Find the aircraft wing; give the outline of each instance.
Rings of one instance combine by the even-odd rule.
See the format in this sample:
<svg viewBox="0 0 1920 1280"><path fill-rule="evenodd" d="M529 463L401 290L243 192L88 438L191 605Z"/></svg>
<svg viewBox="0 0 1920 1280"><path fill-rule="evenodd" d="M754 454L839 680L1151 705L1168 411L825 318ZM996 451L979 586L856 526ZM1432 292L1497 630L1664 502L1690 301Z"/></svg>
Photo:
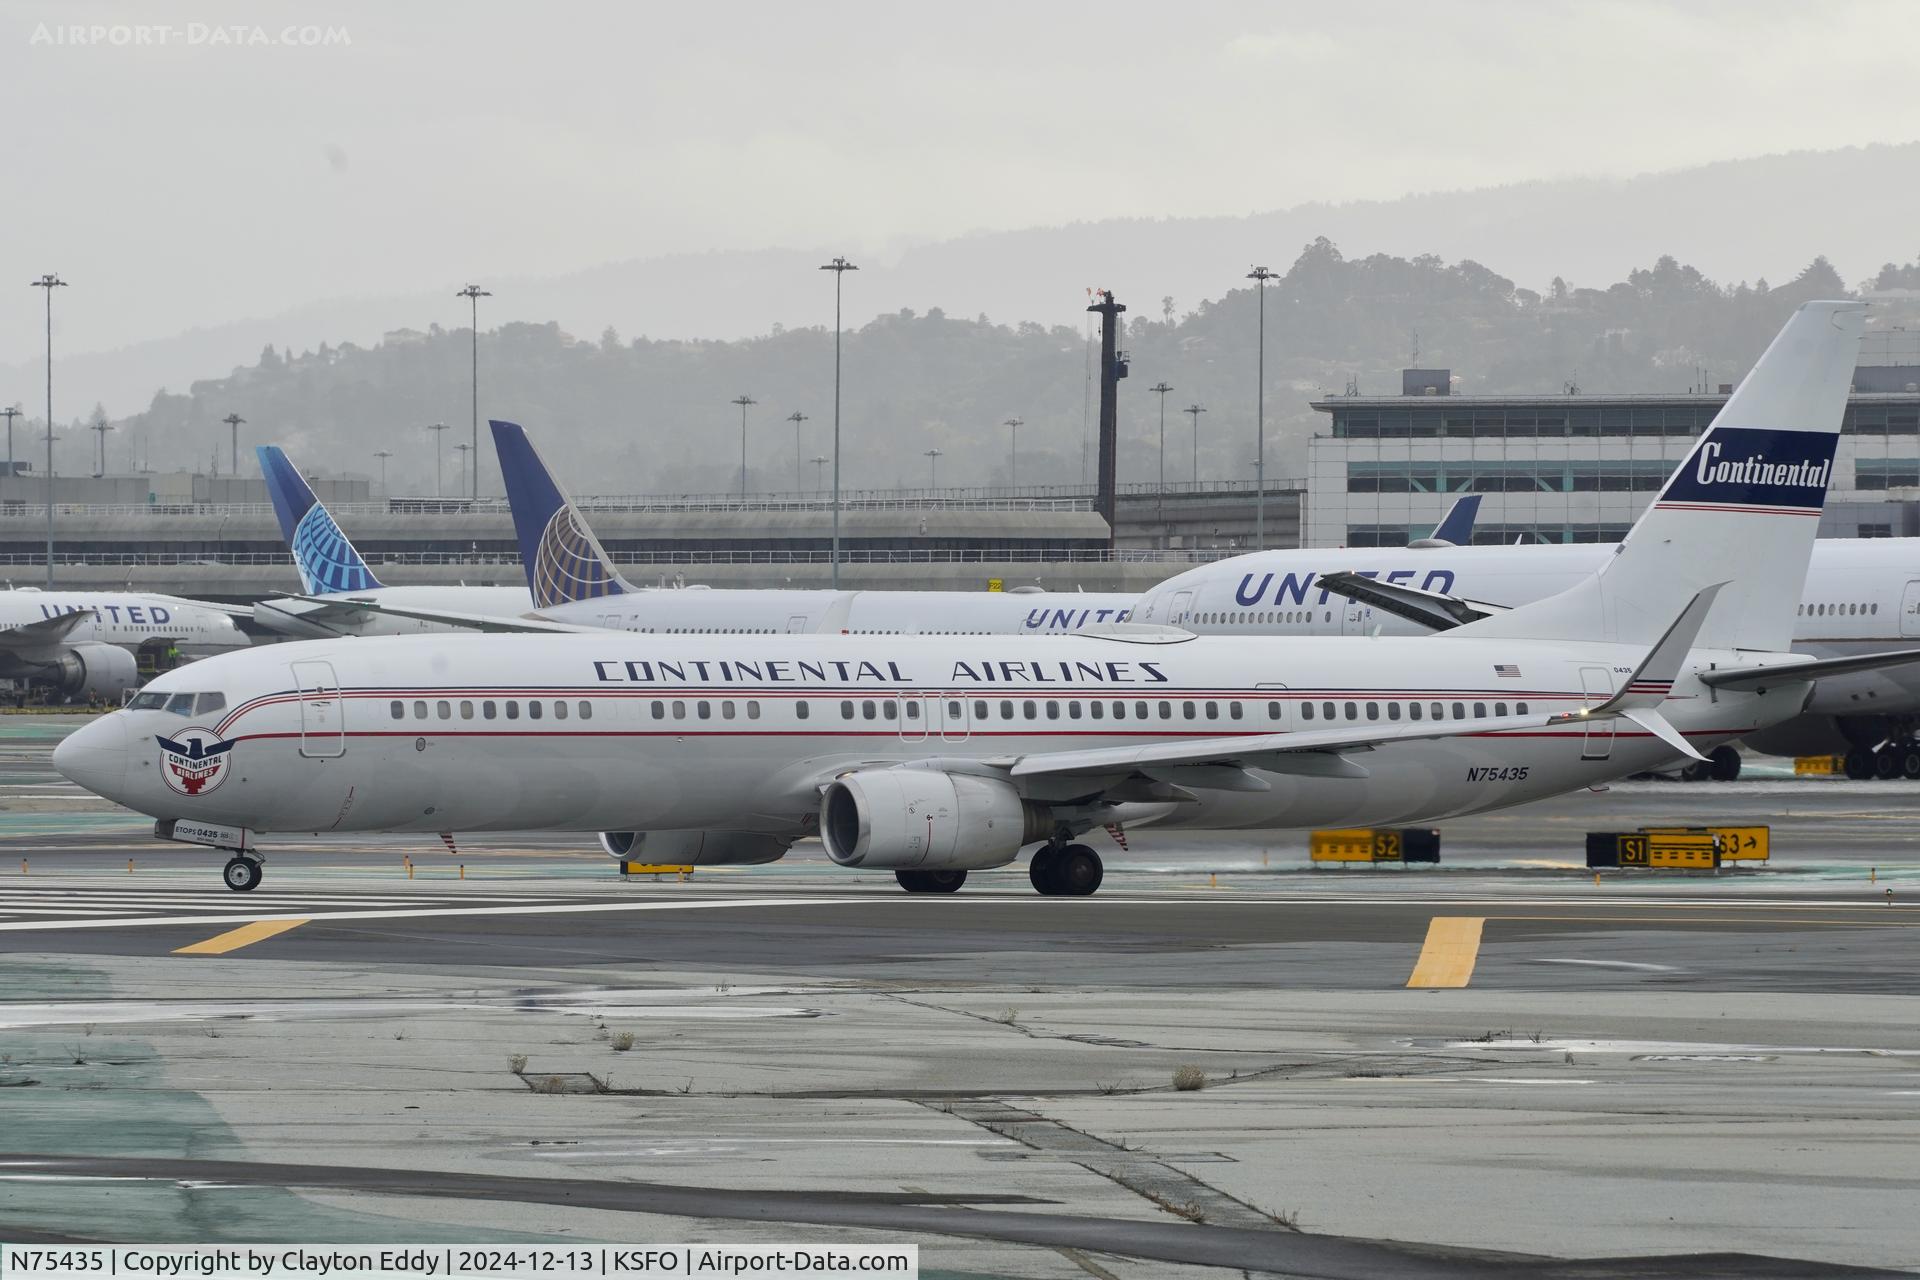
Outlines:
<svg viewBox="0 0 1920 1280"><path fill-rule="evenodd" d="M500 616L404 607L375 603L367 600L296 595L284 597L320 607L327 612L303 612L297 617L324 625L354 613L370 613L405 618L490 633L541 633L546 634L603 633L606 628L557 622L526 616Z"/></svg>
<svg viewBox="0 0 1920 1280"><path fill-rule="evenodd" d="M1547 727L1575 722L1582 716L1544 715L1483 717L1415 723L1376 723L1298 732L1248 735L1030 754L1012 759L1009 771L1014 776L1078 774L1174 773L1165 780L1229 790L1266 790L1266 785L1246 772L1251 769L1312 776L1365 778L1368 772L1345 755L1389 743L1427 740Z"/></svg>
<svg viewBox="0 0 1920 1280"><path fill-rule="evenodd" d="M16 650L35 649L58 643L63 640L80 624L97 616L93 610L80 610L12 627L0 628L0 649Z"/></svg>
<svg viewBox="0 0 1920 1280"><path fill-rule="evenodd" d="M1323 589L1434 630L1445 630L1506 611L1505 607L1384 582L1357 573L1343 571L1321 575L1317 584Z"/></svg>
<svg viewBox="0 0 1920 1280"><path fill-rule="evenodd" d="M1797 683L1859 672L1920 663L1920 649L1907 649L1826 659L1806 660L1741 668L1719 668L1698 673L1700 680L1710 687L1743 690L1757 690L1785 683Z"/></svg>

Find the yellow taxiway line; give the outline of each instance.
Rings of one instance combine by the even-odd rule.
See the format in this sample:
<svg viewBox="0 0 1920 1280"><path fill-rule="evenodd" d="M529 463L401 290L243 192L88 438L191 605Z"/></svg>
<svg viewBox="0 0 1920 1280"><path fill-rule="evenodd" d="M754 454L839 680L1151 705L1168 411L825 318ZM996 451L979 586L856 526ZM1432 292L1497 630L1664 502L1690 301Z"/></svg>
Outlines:
<svg viewBox="0 0 1920 1280"><path fill-rule="evenodd" d="M194 944L176 949L174 955L223 955L293 929L309 922L305 919L276 919L255 921Z"/></svg>
<svg viewBox="0 0 1920 1280"><path fill-rule="evenodd" d="M1481 917L1452 917L1438 916L1431 919L1426 939L1413 972L1407 983L1408 988L1461 988L1467 986L1475 966L1485 920Z"/></svg>

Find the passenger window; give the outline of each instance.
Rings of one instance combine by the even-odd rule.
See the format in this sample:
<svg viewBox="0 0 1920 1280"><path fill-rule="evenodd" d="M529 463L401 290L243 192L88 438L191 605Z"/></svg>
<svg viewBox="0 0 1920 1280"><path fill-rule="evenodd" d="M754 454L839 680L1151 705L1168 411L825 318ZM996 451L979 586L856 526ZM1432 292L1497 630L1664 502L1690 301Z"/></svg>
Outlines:
<svg viewBox="0 0 1920 1280"><path fill-rule="evenodd" d="M1515 712L1519 715L1524 715L1528 714L1528 704L1522 702L1516 704Z"/></svg>
<svg viewBox="0 0 1920 1280"><path fill-rule="evenodd" d="M440 720L450 720L452 717L452 709L450 701L444 700L439 700L436 707L437 715Z"/></svg>
<svg viewBox="0 0 1920 1280"><path fill-rule="evenodd" d="M198 694L194 708L196 716L205 716L225 708L226 702L223 694L216 692Z"/></svg>
<svg viewBox="0 0 1920 1280"><path fill-rule="evenodd" d="M898 703L893 699L888 699L880 703L881 713L886 720L894 720L898 718Z"/></svg>
<svg viewBox="0 0 1920 1280"><path fill-rule="evenodd" d="M1314 705L1310 701L1302 703L1302 720L1314 720ZM1279 703L1269 703L1270 719L1279 719Z"/></svg>
<svg viewBox="0 0 1920 1280"><path fill-rule="evenodd" d="M1150 718L1151 710L1151 705L1146 702L1136 702L1134 705L1134 715L1136 719L1145 720Z"/></svg>
<svg viewBox="0 0 1920 1280"><path fill-rule="evenodd" d="M657 720L665 718L666 710L664 701L659 700L655 700L651 702L650 707L652 717Z"/></svg>
<svg viewBox="0 0 1920 1280"><path fill-rule="evenodd" d="M544 704L538 700L530 700L528 704L528 714L530 719L537 720L542 718L544 713Z"/></svg>
<svg viewBox="0 0 1920 1280"><path fill-rule="evenodd" d="M1077 720L1081 718L1082 710L1082 704L1077 700L1072 700L1067 703L1067 709L1069 718Z"/></svg>
<svg viewBox="0 0 1920 1280"><path fill-rule="evenodd" d="M999 713L1002 719L1012 719L1014 715L1013 704L1010 700L1001 700L999 707Z"/></svg>
<svg viewBox="0 0 1920 1280"><path fill-rule="evenodd" d="M1374 702L1368 702L1366 705L1366 715L1368 720L1379 720L1379 704Z"/></svg>
<svg viewBox="0 0 1920 1280"><path fill-rule="evenodd" d="M803 720L810 718L810 705L808 701L804 700L798 700L795 705L795 710L796 718Z"/></svg>
<svg viewBox="0 0 1920 1280"><path fill-rule="evenodd" d="M390 703L391 717L396 720L404 718L405 708L403 701L394 701Z"/></svg>
<svg viewBox="0 0 1920 1280"><path fill-rule="evenodd" d="M1484 717L1487 715L1486 704L1477 701L1474 705L1474 713L1475 717Z"/></svg>
<svg viewBox="0 0 1920 1280"><path fill-rule="evenodd" d="M1504 702L1497 702L1494 707L1495 716L1505 716L1508 714L1507 709L1507 704Z"/></svg>
<svg viewBox="0 0 1920 1280"><path fill-rule="evenodd" d="M1029 720L1037 719L1037 703L1032 700L1025 700L1022 705L1024 717Z"/></svg>
<svg viewBox="0 0 1920 1280"><path fill-rule="evenodd" d="M854 718L854 703L850 700L843 700L840 705L843 719L850 720Z"/></svg>
<svg viewBox="0 0 1920 1280"><path fill-rule="evenodd" d="M735 718L736 710L735 703L730 700L725 700L720 703L722 718L727 720L731 720Z"/></svg>
<svg viewBox="0 0 1920 1280"><path fill-rule="evenodd" d="M905 718L911 720L919 720L921 708L918 700L911 699L904 702L903 707Z"/></svg>
<svg viewBox="0 0 1920 1280"><path fill-rule="evenodd" d="M1434 720L1440 720L1444 718L1444 704L1437 702L1430 704L1430 717Z"/></svg>
<svg viewBox="0 0 1920 1280"><path fill-rule="evenodd" d="M1389 720L1396 721L1400 719L1400 706L1398 703L1390 702L1386 704L1387 717Z"/></svg>
<svg viewBox="0 0 1920 1280"><path fill-rule="evenodd" d="M519 719L520 712L519 703L515 700L507 700L504 705L505 707L505 717L509 720L515 720Z"/></svg>
<svg viewBox="0 0 1920 1280"><path fill-rule="evenodd" d="M416 700L413 704L413 717L416 719L426 719L428 715L427 703L423 700Z"/></svg>
<svg viewBox="0 0 1920 1280"><path fill-rule="evenodd" d="M1208 720L1214 720L1218 718L1218 703L1209 700L1205 705L1205 715Z"/></svg>
<svg viewBox="0 0 1920 1280"><path fill-rule="evenodd" d="M1052 700L1046 701L1046 715L1049 720L1057 720L1060 716L1060 705L1058 701Z"/></svg>
<svg viewBox="0 0 1920 1280"><path fill-rule="evenodd" d="M1124 719L1126 716L1126 703L1117 700L1112 703L1112 718L1117 719Z"/></svg>
<svg viewBox="0 0 1920 1280"><path fill-rule="evenodd" d="M1407 711L1410 719L1417 721L1423 719L1423 708L1421 704L1414 702L1407 705Z"/></svg>
<svg viewBox="0 0 1920 1280"><path fill-rule="evenodd" d="M698 700L695 705L697 717L702 720L712 719L712 703L708 700Z"/></svg>
<svg viewBox="0 0 1920 1280"><path fill-rule="evenodd" d="M497 708L497 704L491 700L487 700L482 702L482 717L487 720L492 720L496 718Z"/></svg>
<svg viewBox="0 0 1920 1280"><path fill-rule="evenodd" d="M1182 710L1184 718L1190 720L1195 719L1197 710L1195 702L1188 701L1182 703Z"/></svg>
<svg viewBox="0 0 1920 1280"><path fill-rule="evenodd" d="M746 704L747 719L756 720L760 718L761 710L759 702L755 700L749 700Z"/></svg>
<svg viewBox="0 0 1920 1280"><path fill-rule="evenodd" d="M462 720L470 720L474 718L474 705L472 701L468 700L463 700L460 704L460 712Z"/></svg>
<svg viewBox="0 0 1920 1280"><path fill-rule="evenodd" d="M592 719L593 707L591 702L587 700L580 700L577 705L579 719Z"/></svg>
<svg viewBox="0 0 1920 1280"><path fill-rule="evenodd" d="M556 700L554 707L554 718L563 720L568 718L569 712L568 703L563 700Z"/></svg>
<svg viewBox="0 0 1920 1280"><path fill-rule="evenodd" d="M875 719L877 715L876 703L872 700L863 700L861 704L861 710L863 718L870 721Z"/></svg>
<svg viewBox="0 0 1920 1280"><path fill-rule="evenodd" d="M1243 718L1243 707L1240 702L1236 701L1229 704L1229 710L1230 718L1234 720L1239 720Z"/></svg>
<svg viewBox="0 0 1920 1280"><path fill-rule="evenodd" d="M1353 720L1358 718L1358 709L1356 703L1350 701L1345 704L1345 718L1349 720Z"/></svg>
<svg viewBox="0 0 1920 1280"><path fill-rule="evenodd" d="M1452 703L1452 712L1453 718L1458 719L1466 718L1465 704L1458 702Z"/></svg>
<svg viewBox="0 0 1920 1280"><path fill-rule="evenodd" d="M672 715L675 720L682 720L686 718L686 703L682 700L676 700L672 702Z"/></svg>
<svg viewBox="0 0 1920 1280"><path fill-rule="evenodd" d="M1323 718L1327 720L1332 720L1336 718L1336 708L1334 703L1330 702L1326 702L1322 704L1322 710Z"/></svg>

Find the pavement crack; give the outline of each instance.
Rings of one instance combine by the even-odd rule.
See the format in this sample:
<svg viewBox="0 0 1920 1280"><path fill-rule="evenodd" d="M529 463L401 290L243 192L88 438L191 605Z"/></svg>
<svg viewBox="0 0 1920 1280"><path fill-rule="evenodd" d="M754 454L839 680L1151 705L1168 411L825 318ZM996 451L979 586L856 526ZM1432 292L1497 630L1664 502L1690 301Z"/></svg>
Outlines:
<svg viewBox="0 0 1920 1280"><path fill-rule="evenodd" d="M1294 1227L1149 1154L1136 1151L1052 1119L998 1101L986 1100L957 1100L934 1108L1030 1148L1069 1161L1150 1201L1164 1211L1189 1222L1274 1231L1295 1231Z"/></svg>

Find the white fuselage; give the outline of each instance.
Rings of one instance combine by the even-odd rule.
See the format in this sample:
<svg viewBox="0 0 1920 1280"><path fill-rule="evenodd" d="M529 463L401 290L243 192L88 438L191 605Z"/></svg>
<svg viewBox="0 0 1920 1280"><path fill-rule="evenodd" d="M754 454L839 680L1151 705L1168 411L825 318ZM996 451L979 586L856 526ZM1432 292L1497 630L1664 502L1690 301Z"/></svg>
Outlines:
<svg viewBox="0 0 1920 1280"><path fill-rule="evenodd" d="M979 635L1064 634L1087 626L1127 620L1136 597L1129 593L1063 593L964 591L841 591L802 589L689 589L646 590L549 607L537 614L546 619L642 634L712 633L721 634L816 633L866 635Z"/></svg>
<svg viewBox="0 0 1920 1280"><path fill-rule="evenodd" d="M69 614L90 614L60 638L57 645L108 644L136 654L143 649L176 647L184 659L199 659L245 647L250 643L228 614L188 600L162 595L117 592L12 590L0 591L0 632Z"/></svg>
<svg viewBox="0 0 1920 1280"><path fill-rule="evenodd" d="M1355 571L1400 585L1513 608L1560 593L1594 572L1615 552L1616 543L1543 546L1294 550L1249 554L1192 569L1167 580L1139 597L1134 621L1180 626L1202 634L1330 636L1425 635L1423 627L1324 590L1317 580L1326 572ZM1823 539L1815 542L1796 619L1794 638L1798 651L1821 657L1920 647L1920 539ZM1820 715L1920 713L1920 665L1827 678L1819 682L1807 711Z"/></svg>
<svg viewBox="0 0 1920 1280"><path fill-rule="evenodd" d="M702 638L567 635L313 642L240 653L156 681L147 692L220 694L218 714L193 718L160 710L121 710L72 736L56 761L87 787L154 817L190 819L267 831L737 830L796 835L812 831L821 786L848 769L905 762L1004 762L1061 750L1240 735L1569 711L1604 700L1646 654L1640 646L1461 639L1296 640L1205 638L1154 641L1092 636L895 641L882 637L799 636ZM1333 778L1260 771L1266 791L1199 790L1199 800L1133 807L1127 818L1201 826L1262 827L1421 822L1530 801L1667 763L1673 751L1631 726L1602 723L1389 744L1353 755L1368 777ZM1730 740L1796 712L1804 684L1757 694L1710 693L1684 672L1662 710L1698 748ZM226 753L189 796L164 781L156 735L178 740L190 726ZM1081 778L1018 779L1030 796L1056 801L1107 785ZM1692 666L1730 655L1695 652Z"/></svg>

